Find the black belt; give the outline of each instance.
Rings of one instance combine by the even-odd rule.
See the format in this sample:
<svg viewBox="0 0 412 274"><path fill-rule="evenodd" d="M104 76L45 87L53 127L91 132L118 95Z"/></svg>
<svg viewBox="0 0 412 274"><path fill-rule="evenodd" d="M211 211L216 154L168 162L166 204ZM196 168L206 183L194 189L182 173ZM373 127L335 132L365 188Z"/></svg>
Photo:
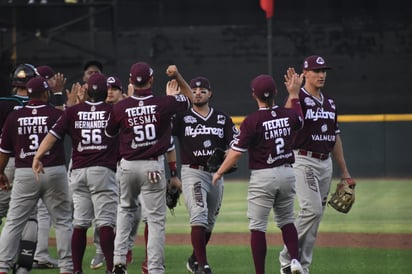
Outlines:
<svg viewBox="0 0 412 274"><path fill-rule="evenodd" d="M301 155L310 157L322 160L325 160L329 158L329 154L318 153L316 152L308 151L303 149L299 149L298 151L298 155Z"/></svg>

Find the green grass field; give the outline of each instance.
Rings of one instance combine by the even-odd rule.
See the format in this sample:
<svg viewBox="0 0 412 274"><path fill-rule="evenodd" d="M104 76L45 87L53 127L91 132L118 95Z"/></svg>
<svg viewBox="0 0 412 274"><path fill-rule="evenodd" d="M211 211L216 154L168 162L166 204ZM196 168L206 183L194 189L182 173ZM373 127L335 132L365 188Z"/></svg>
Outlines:
<svg viewBox="0 0 412 274"><path fill-rule="evenodd" d="M412 234L412 203L410 197L412 190L412 180L378 179L357 179L356 202L349 214L342 214L328 207L320 227L320 232L348 232L371 233L399 233ZM376 274L397 273L412 273L412 246L408 250L394 249L344 248L316 247L311 272L315 274L366 273ZM246 215L246 202L247 182L227 181L225 185L225 193L221 211L214 233L235 232L247 232L248 222ZM249 246L238 246L210 245L208 249L208 258L214 272L220 274L234 274L253 273L253 264ZM187 273L184 267L187 258L191 251L191 247L187 245L167 245L166 249L166 273L172 274ZM181 198L181 205L177 206L174 217L168 212L167 233L189 233L188 216ZM272 246L268 248L267 260L267 273L279 273L279 266L277 258L281 246ZM129 274L140 273L140 265L144 255L143 247L139 245L134 248L134 262L128 269ZM89 263L93 255L94 248L91 244L87 249L84 261L84 273L104 273L103 269L94 271L89 269ZM45 274L58 273L58 270L33 270L34 274ZM267 233L280 233L272 222ZM140 238L142 234L142 225L138 233ZM55 254L55 248L51 246L51 253ZM333 190L337 181L333 181ZM91 237L91 228L88 233Z"/></svg>

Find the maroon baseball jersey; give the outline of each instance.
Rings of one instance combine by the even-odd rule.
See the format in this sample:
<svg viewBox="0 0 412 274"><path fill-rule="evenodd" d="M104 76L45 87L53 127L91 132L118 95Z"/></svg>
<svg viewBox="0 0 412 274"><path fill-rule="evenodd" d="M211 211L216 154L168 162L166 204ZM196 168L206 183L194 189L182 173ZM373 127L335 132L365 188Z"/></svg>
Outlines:
<svg viewBox="0 0 412 274"><path fill-rule="evenodd" d="M248 151L249 155L249 169L261 169L270 168L294 162L294 156L292 148L293 138L298 130L302 128L303 120L295 110L283 108L275 105L272 109L266 108L261 108L255 112L247 116L242 123L240 129L240 133L233 144L232 149L237 151L244 152Z"/></svg>
<svg viewBox="0 0 412 274"><path fill-rule="evenodd" d="M331 152L334 146L336 139L336 134L340 133L337 121L337 115L335 103L333 99L321 93L322 99L320 100L312 96L302 87L299 94L299 98L301 105L304 118L304 127L297 134L293 147L295 149L303 149L324 154L327 154Z"/></svg>
<svg viewBox="0 0 412 274"><path fill-rule="evenodd" d="M59 139L67 133L71 138L72 144L72 169L94 166L103 166L116 171L116 165L118 153L118 149L117 138L110 138L106 136L104 132L109 115L112 109L112 105L102 102L95 103L87 101L86 102L73 106L65 110L61 117L49 132Z"/></svg>
<svg viewBox="0 0 412 274"><path fill-rule="evenodd" d="M231 144L238 132L238 131L230 117L224 113L211 108L209 113L205 118L199 114L192 108L185 112L177 114L173 119L173 135L177 137L180 145L180 155L182 164L206 165L207 160L213 152L215 148L220 148L224 150Z"/></svg>
<svg viewBox="0 0 412 274"><path fill-rule="evenodd" d="M189 99L183 95L171 96L156 96L151 95L144 97L139 97L131 96L121 101L114 105L106 129L107 136L115 136L120 130L120 153L121 157L127 160L141 160L159 156L164 154L170 146L171 134L171 118L175 113L189 109L190 103Z"/></svg>
<svg viewBox="0 0 412 274"><path fill-rule="evenodd" d="M41 142L61 115L62 111L55 108L48 104L45 104L43 101L31 100L26 106L19 110L11 112L5 122L3 129L0 147L0 151L9 154L15 153L15 164L16 168L31 168L32 164L33 158ZM64 140L62 139L56 143L50 151L46 154L42 160L43 166L47 167L50 166L64 165L65 161Z"/></svg>

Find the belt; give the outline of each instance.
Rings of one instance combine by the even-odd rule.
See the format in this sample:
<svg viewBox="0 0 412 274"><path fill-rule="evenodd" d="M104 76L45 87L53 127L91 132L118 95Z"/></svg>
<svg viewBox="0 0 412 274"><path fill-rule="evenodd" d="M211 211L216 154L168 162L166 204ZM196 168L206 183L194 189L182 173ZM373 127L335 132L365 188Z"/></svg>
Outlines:
<svg viewBox="0 0 412 274"><path fill-rule="evenodd" d="M144 158L146 159L139 159L142 160L152 160L156 161L160 158L157 156L153 156L155 157Z"/></svg>
<svg viewBox="0 0 412 274"><path fill-rule="evenodd" d="M210 172L209 168L207 166L199 165L190 164L189 167L193 169L196 169L204 171Z"/></svg>
<svg viewBox="0 0 412 274"><path fill-rule="evenodd" d="M329 154L325 154L309 151L303 149L299 149L298 151L298 155L301 155L310 157L322 160L325 160L329 158Z"/></svg>

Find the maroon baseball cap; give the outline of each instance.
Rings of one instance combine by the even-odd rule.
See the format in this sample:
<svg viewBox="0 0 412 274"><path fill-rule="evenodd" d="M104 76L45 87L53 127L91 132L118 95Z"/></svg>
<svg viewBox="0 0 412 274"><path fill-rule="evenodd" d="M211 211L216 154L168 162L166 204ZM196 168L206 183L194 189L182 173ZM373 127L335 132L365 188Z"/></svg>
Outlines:
<svg viewBox="0 0 412 274"><path fill-rule="evenodd" d="M32 94L36 95L40 94L50 89L47 80L43 77L39 76L29 80L26 85L27 91L29 94L34 95Z"/></svg>
<svg viewBox="0 0 412 274"><path fill-rule="evenodd" d="M131 67L129 76L132 83L137 85L141 85L147 83L147 82L153 75L153 70L147 63L143 62L134 63Z"/></svg>
<svg viewBox="0 0 412 274"><path fill-rule="evenodd" d="M273 97L277 94L277 90L275 81L274 80L270 75L266 75L262 74L253 79L251 83L251 88L253 92L259 99L264 100Z"/></svg>
<svg viewBox="0 0 412 274"><path fill-rule="evenodd" d="M107 92L108 85L106 76L104 74L96 73L91 75L87 82L88 87L88 91L89 90L97 92Z"/></svg>
<svg viewBox="0 0 412 274"><path fill-rule="evenodd" d="M114 76L109 76L107 79L107 87L114 87L120 89L122 92L123 90L121 81L118 77Z"/></svg>
<svg viewBox="0 0 412 274"><path fill-rule="evenodd" d="M326 69L330 69L332 68L328 66L325 61L321 56L313 55L312 56L306 57L304 60L303 66L303 70L309 70Z"/></svg>
<svg viewBox="0 0 412 274"><path fill-rule="evenodd" d="M49 79L53 77L55 74L54 70L49 66L45 65L46 66L41 66L37 67L37 70L40 76L44 77L45 79Z"/></svg>
<svg viewBox="0 0 412 274"><path fill-rule="evenodd" d="M195 88L205 88L209 90L211 90L211 86L209 80L207 78L200 76L193 78L190 82L190 86L192 89Z"/></svg>

